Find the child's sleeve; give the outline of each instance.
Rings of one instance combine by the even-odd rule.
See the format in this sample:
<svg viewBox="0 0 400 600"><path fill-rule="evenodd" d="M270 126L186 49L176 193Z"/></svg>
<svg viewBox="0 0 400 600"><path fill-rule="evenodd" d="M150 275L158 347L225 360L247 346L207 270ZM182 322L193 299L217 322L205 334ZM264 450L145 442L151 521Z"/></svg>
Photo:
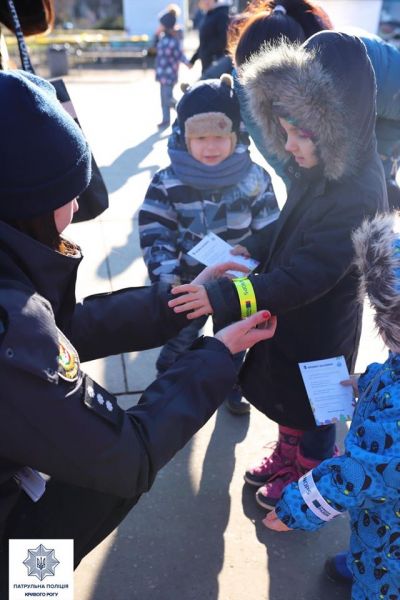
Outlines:
<svg viewBox="0 0 400 600"><path fill-rule="evenodd" d="M306 475L304 480L292 484L285 489L283 495L276 508L277 515L288 527L311 530L319 529L324 523L344 512L354 508L363 509L372 511L384 503L398 500L400 485L400 437L399 433L400 411L400 388L394 380L392 384L377 392L371 400L364 400L357 410L357 416L354 420L345 441L345 454L325 461ZM368 416L364 417L360 412L368 408ZM375 410L371 411L371 403Z"/></svg>
<svg viewBox="0 0 400 600"><path fill-rule="evenodd" d="M253 233L243 240L242 239L241 245L245 246L253 258L263 263L269 246L268 241L273 237L273 224L279 218L280 211L272 184L270 176L261 166L254 164L253 174L257 181L254 186L255 190L251 202L251 219L250 228Z"/></svg>
<svg viewBox="0 0 400 600"><path fill-rule="evenodd" d="M372 204L370 196L358 201L351 201L349 189L344 188L343 194L339 197L332 192L328 192L309 209L309 217L293 234L293 242L295 246L291 252L281 250L281 260L272 265L268 265L268 271L248 277L253 286L258 309L269 309L272 314L279 316L314 302L334 288L351 269L354 253L351 237L351 232L360 225L364 216L368 215ZM227 279L209 281L205 285L214 316L214 322L225 323L238 319L240 315L240 307L235 286ZM274 236L281 220L281 217L261 231L268 246L264 254L267 260L274 242L265 230L273 229L272 236ZM248 240L243 240L242 244L247 247L250 253L256 258L248 244Z"/></svg>
<svg viewBox="0 0 400 600"><path fill-rule="evenodd" d="M190 60L187 58L183 50L182 45L182 40L176 39L175 56L176 60L183 63L187 66L191 64Z"/></svg>
<svg viewBox="0 0 400 600"><path fill-rule="evenodd" d="M156 173L148 189L143 203L139 213L139 237L144 260L152 283L160 281L171 284L176 284L180 283L179 273L180 269L179 254L177 244L178 227L177 222L177 214L168 197L168 193L162 182L160 174Z"/></svg>
<svg viewBox="0 0 400 600"><path fill-rule="evenodd" d="M280 211L270 176L263 168L256 165L256 171L258 178L258 182L256 188L256 195L254 196L251 208L252 215L251 228L253 232L259 231L274 221L279 217Z"/></svg>

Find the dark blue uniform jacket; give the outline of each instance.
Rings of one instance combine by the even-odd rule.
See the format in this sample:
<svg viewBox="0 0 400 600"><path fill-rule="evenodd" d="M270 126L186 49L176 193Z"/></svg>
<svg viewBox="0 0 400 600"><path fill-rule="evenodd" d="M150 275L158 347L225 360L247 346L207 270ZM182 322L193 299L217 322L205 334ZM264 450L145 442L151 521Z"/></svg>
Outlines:
<svg viewBox="0 0 400 600"><path fill-rule="evenodd" d="M136 497L150 488L156 474L209 418L232 387L235 379L235 371L230 353L222 343L212 338L204 338L166 373L145 391L138 405L126 411L119 408L114 397L82 372L80 362L128 351L134 351L160 346L186 323L167 308L169 286L158 284L148 287L124 289L113 293L95 295L75 304L75 282L80 256L66 256L50 249L0 221L0 532L21 491L14 476L23 467L28 466L64 482L127 498Z"/></svg>

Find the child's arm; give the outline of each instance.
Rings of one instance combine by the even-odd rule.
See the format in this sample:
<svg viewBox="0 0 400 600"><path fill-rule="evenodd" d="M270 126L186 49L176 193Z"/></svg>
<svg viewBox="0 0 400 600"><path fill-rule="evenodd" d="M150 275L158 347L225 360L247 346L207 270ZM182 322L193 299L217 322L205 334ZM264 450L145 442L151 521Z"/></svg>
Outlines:
<svg viewBox="0 0 400 600"><path fill-rule="evenodd" d="M306 305L318 299L334 287L347 273L351 267L354 253L350 234L359 225L368 208L351 201L345 194L339 199L335 198L331 200L328 196L318 199L318 204L314 204L312 211L313 220L309 219L296 248L282 260L280 264L268 272L249 276L255 294L257 309L268 309L273 314L279 315ZM229 280L224 279L206 284L207 298L212 307L215 318L220 325L240 318L240 305L235 287ZM173 300L172 306L180 305L180 310L185 311L185 298ZM182 285L174 292L184 294L186 289ZM204 314L199 306L196 316ZM277 220L268 227L273 227L281 220ZM187 298L191 303L193 298Z"/></svg>
<svg viewBox="0 0 400 600"><path fill-rule="evenodd" d="M350 509L359 508L371 511L385 503L397 501L400 487L400 477L398 469L400 462L400 440L398 423L400 418L400 390L397 383L400 373L400 365L390 365L384 376L388 385L380 389L370 398L361 398L351 427L345 441L345 454L325 461L307 474L305 485L300 482L292 484L286 488L276 508L276 515L287 527L311 530L319 529L329 520ZM371 369L361 378L362 388L379 369L378 365L371 365ZM269 527L280 526L271 516L264 524ZM367 409L366 416L362 413Z"/></svg>
<svg viewBox="0 0 400 600"><path fill-rule="evenodd" d="M175 49L174 54L177 61L181 62L190 68L193 66L189 59L186 56L183 51L182 44L182 40L177 37L175 39Z"/></svg>
<svg viewBox="0 0 400 600"><path fill-rule="evenodd" d="M168 193L162 182L160 172L155 175L148 189L143 203L139 213L139 230L140 244L148 271L150 279L152 283L160 281L171 284L180 283L179 273L180 269L179 254L177 246L177 214L168 197Z"/></svg>
<svg viewBox="0 0 400 600"><path fill-rule="evenodd" d="M290 528L278 517L275 509L268 513L263 521L262 521L265 526L270 529L279 532L290 531ZM359 374L355 374L350 376L350 378L341 382L342 385L352 387L355 398L358 398L359 394L358 384Z"/></svg>

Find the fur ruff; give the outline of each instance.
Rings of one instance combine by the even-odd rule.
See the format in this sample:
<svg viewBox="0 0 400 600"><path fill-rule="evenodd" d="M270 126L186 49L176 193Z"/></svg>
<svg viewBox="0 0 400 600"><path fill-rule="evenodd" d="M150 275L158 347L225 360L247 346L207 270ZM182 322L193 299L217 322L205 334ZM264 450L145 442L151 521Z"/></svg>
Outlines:
<svg viewBox="0 0 400 600"><path fill-rule="evenodd" d="M246 91L248 104L253 117L264 133L265 141L270 152L286 162L291 156L285 149L286 136L280 125L273 105L277 104L301 128L312 131L316 138L317 151L324 165L324 173L329 180L337 180L356 171L362 149L350 126L352 118L351 109L343 99L340 90L330 74L324 69L318 59L318 54L297 45L282 44L277 47L265 46L241 68L240 80Z"/></svg>
<svg viewBox="0 0 400 600"><path fill-rule="evenodd" d="M399 224L399 220L395 218L393 214L377 215L373 220L366 220L353 234L353 242L355 250L355 263L360 273L359 299L361 303L367 294L370 303L375 312L375 323L379 332L387 346L394 352L400 352L400 282L397 274L400 272L400 253L399 234L395 232Z"/></svg>

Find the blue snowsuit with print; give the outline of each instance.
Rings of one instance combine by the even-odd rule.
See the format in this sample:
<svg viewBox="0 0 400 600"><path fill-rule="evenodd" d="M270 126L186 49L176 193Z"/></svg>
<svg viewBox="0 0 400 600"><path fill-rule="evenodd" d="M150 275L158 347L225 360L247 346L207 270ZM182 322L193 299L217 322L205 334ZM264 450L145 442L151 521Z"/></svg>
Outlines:
<svg viewBox="0 0 400 600"><path fill-rule="evenodd" d="M390 353L388 360L382 365L373 362L359 380L359 398L349 432L345 440L345 451L343 455L324 461L311 472L319 494L332 509L332 513L349 511L351 525L351 536L347 564L353 575L352 600L400 599L400 396L400 354ZM276 510L277 516L290 528L309 530L317 530L325 524L325 520L312 511L302 494L298 483L294 483L286 488Z"/></svg>

